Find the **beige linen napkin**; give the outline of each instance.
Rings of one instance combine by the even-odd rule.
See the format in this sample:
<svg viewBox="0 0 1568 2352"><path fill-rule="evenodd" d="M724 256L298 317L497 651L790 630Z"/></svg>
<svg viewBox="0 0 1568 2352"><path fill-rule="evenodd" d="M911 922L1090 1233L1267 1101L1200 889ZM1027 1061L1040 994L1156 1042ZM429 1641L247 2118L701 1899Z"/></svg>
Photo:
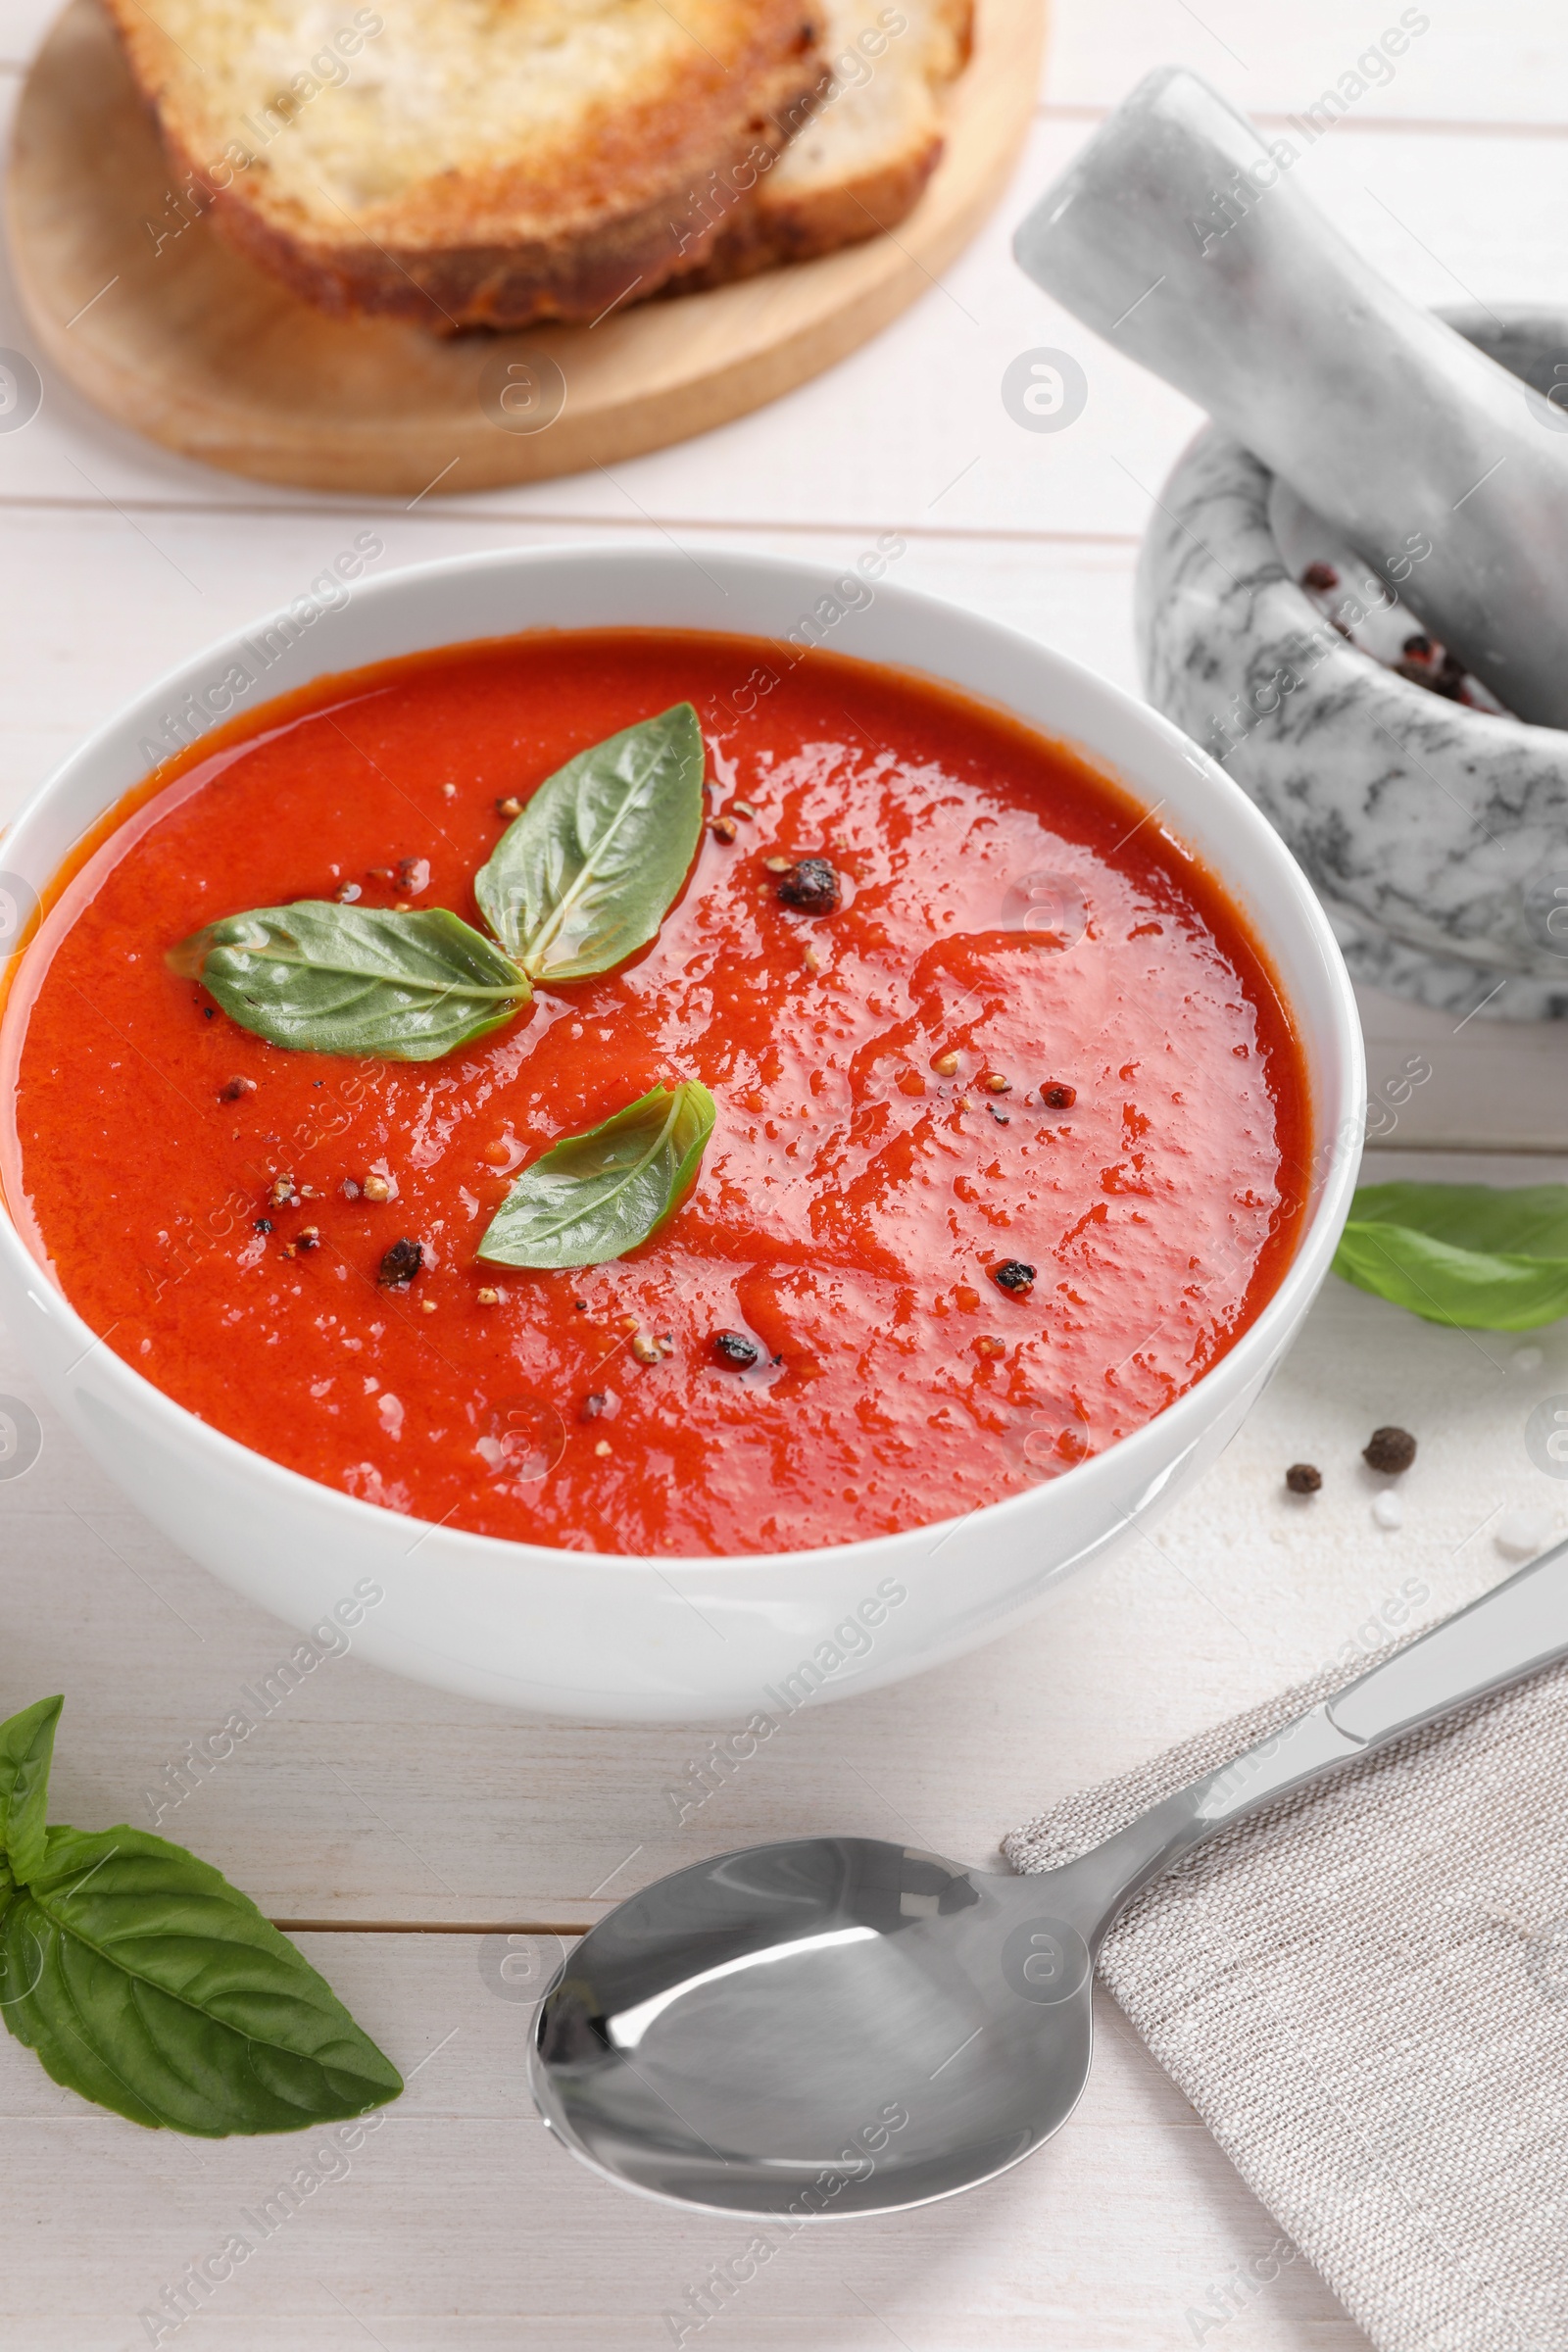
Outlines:
<svg viewBox="0 0 1568 2352"><path fill-rule="evenodd" d="M1106 1938L1099 1965L1111 1994L1243 2176L1382 2352L1568 2352L1568 1665L1552 1667L1271 1806L1215 1838L1135 1900ZM1353 1678L1336 1669L1046 1813L1007 1838L1003 1849L1020 1872L1043 1871L1084 1852L1178 1787L1232 1758Z"/></svg>

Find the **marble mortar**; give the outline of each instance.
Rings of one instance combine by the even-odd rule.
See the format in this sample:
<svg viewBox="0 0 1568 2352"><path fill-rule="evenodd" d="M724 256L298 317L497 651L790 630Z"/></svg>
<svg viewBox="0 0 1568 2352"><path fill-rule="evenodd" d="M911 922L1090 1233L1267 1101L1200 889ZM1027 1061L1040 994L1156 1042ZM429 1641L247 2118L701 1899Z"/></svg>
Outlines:
<svg viewBox="0 0 1568 2352"><path fill-rule="evenodd" d="M1152 703L1220 761L1282 834L1322 899L1354 978L1448 1013L1519 1020L1568 1018L1568 732L1470 709L1405 680L1333 627L1327 615L1351 595L1369 612L1355 636L1390 653L1421 623L1397 602L1396 577L1421 559L1398 550L1374 571L1241 443L1210 425L1188 447L1163 487L1139 556L1137 628L1145 691ZM1568 418L1568 312L1512 309L1443 314L1471 342L1560 409ZM1298 584L1305 562L1329 560L1341 573L1340 590L1320 601Z"/></svg>

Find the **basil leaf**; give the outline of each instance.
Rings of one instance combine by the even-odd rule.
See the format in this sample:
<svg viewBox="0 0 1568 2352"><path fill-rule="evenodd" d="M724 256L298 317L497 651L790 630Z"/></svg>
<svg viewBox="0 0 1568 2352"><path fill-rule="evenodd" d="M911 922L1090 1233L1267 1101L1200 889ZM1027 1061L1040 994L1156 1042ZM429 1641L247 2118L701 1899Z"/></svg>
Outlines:
<svg viewBox="0 0 1568 2352"><path fill-rule="evenodd" d="M123 1827L93 1834L51 1827L42 1862L0 1918L0 2006L13 2035L35 2050L52 2080L137 2123L208 2136L302 2130L327 2120L355 2116L399 2094L402 2080L295 1947L215 1869L154 1835Z"/></svg>
<svg viewBox="0 0 1568 2352"><path fill-rule="evenodd" d="M703 825L704 745L697 713L684 702L576 756L536 789L474 880L476 901L497 936L535 981L561 982L608 971L655 936L689 868Z"/></svg>
<svg viewBox="0 0 1568 2352"><path fill-rule="evenodd" d="M479 1258L526 1268L575 1268L613 1259L647 1239L676 1210L695 1178L715 1119L714 1100L700 1083L687 1081L668 1093L659 1087L590 1131L556 1144L522 1173L481 1240Z"/></svg>
<svg viewBox="0 0 1568 2352"><path fill-rule="evenodd" d="M55 1734L64 1699L57 1695L35 1703L0 1725L0 1853L12 1878L25 1883L43 1860L48 1784Z"/></svg>
<svg viewBox="0 0 1568 2352"><path fill-rule="evenodd" d="M415 1061L432 1060L505 1024L531 994L528 980L495 945L445 908L399 913L309 900L233 915L208 926L170 951L167 960L174 972L201 982L235 1022L282 1048Z"/></svg>
<svg viewBox="0 0 1568 2352"><path fill-rule="evenodd" d="M1568 1187L1553 1185L1510 1189L1429 1183L1396 1183L1358 1189L1334 1262L1334 1272L1436 1324L1508 1331L1528 1330L1568 1314Z"/></svg>

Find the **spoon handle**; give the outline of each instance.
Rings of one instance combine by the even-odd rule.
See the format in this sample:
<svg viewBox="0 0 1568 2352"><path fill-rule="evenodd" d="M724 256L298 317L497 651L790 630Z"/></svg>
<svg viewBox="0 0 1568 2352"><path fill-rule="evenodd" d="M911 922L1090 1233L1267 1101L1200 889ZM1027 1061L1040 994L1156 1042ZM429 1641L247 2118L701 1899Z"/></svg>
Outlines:
<svg viewBox="0 0 1568 2352"><path fill-rule="evenodd" d="M1326 1707L1331 1723L1359 1742L1374 1747L1480 1695L1522 1677L1568 1652L1568 1544L1562 1543L1343 1690Z"/></svg>
<svg viewBox="0 0 1568 2352"><path fill-rule="evenodd" d="M1568 1653L1568 1543L1562 1544L1515 1573L1247 1753L1180 1792L1191 1813L1194 1843L1273 1798Z"/></svg>
<svg viewBox="0 0 1568 2352"><path fill-rule="evenodd" d="M1178 1791L1068 1868L1097 1914L1093 1947L1130 1896L1200 1842L1264 1804L1568 1653L1568 1542L1547 1552L1250 1750Z"/></svg>

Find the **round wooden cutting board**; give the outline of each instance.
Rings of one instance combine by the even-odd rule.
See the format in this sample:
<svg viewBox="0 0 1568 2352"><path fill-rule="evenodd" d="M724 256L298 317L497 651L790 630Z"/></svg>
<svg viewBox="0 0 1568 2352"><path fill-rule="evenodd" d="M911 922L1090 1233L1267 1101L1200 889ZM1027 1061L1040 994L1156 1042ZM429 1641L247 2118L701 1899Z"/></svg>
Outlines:
<svg viewBox="0 0 1568 2352"><path fill-rule="evenodd" d="M135 94L122 49L97 0L73 0L36 56L19 106L7 207L16 272L44 357L75 387L118 420L183 454L243 475L314 489L436 496L563 474L639 454L710 428L791 389L876 333L931 283L976 229L1004 187L1036 102L1045 0L979 0L975 55L949 100L946 154L916 210L892 233L808 264L617 314L595 325L440 339L403 321L332 318L308 306L230 248L180 202L151 118Z"/></svg>

